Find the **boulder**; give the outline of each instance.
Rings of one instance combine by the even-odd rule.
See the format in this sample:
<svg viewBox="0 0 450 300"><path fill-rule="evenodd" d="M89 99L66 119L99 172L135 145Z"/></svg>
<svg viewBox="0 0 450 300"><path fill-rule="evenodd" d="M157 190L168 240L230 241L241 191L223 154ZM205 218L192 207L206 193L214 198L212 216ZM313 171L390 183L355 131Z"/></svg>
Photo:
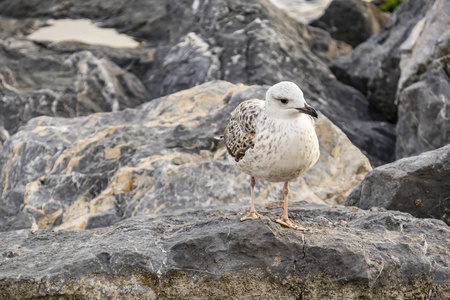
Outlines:
<svg viewBox="0 0 450 300"><path fill-rule="evenodd" d="M407 39L400 47L401 54L399 63L401 71L398 84L398 91L400 91L418 80L420 75L426 71L427 67L434 60L446 55L450 55L450 33L449 29L450 19L450 1L436 0L432 4L423 18L418 22L415 25Z"/></svg>
<svg viewBox="0 0 450 300"><path fill-rule="evenodd" d="M422 74L419 81L409 86L402 91L399 98L399 117L396 129L397 133L396 152L396 157L401 158L415 155L450 144L450 123L448 117L450 114L450 55L448 55L436 60L428 66L426 73Z"/></svg>
<svg viewBox="0 0 450 300"><path fill-rule="evenodd" d="M406 213L383 211L365 211L343 206L308 205L301 208L291 209L290 214L293 221L309 228L309 232L301 232L283 227L273 221L281 214L282 208L266 208L259 211L266 216L265 220L239 222L239 218L247 213L248 207L173 213L161 216L140 216L123 221L111 227L92 230L38 231L33 234L26 230L0 232L2 247L0 258L0 298L5 299L61 298L68 299L255 299L323 299L390 298L446 299L450 293L450 259L448 253L450 228L440 220L417 219Z"/></svg>
<svg viewBox="0 0 450 300"><path fill-rule="evenodd" d="M0 15L11 18L21 19L25 18L30 19L50 19L48 18L61 19L65 18L72 19L76 19L85 18L100 22L102 26L116 28L119 32L126 33L135 37L144 39L153 46L165 39L166 31L166 8L164 0L147 1L145 0L137 0L104 2L96 0L79 1L75 2L70 0L54 1L47 1L43 3L32 2L22 3L12 0L5 0L0 3Z"/></svg>
<svg viewBox="0 0 450 300"><path fill-rule="evenodd" d="M375 5L361 0L333 0L320 18L311 23L309 25L321 28L330 33L333 38L345 42L353 47L355 47L372 36L380 32L389 17L389 14L381 12Z"/></svg>
<svg viewBox="0 0 450 300"><path fill-rule="evenodd" d="M45 24L46 22L38 19L30 18L23 18L19 19L7 17L0 16L0 38L6 38L11 36L22 37L26 36Z"/></svg>
<svg viewBox="0 0 450 300"><path fill-rule="evenodd" d="M220 71L219 49L211 49L209 45L199 36L196 33L192 32L184 36L179 43L173 46L163 46L158 49L155 54L155 61L153 70L149 76L147 86L148 90L155 96L162 96L192 87L200 84L220 77Z"/></svg>
<svg viewBox="0 0 450 300"><path fill-rule="evenodd" d="M334 74L342 81L355 87L366 95L370 103L373 116L379 119L386 119L395 123L397 119L397 105L396 100L400 92L405 88L418 80L419 76L425 71L432 60L447 54L449 47L444 46L449 44L448 24L450 16L450 2L443 0L421 1L405 0L394 12L381 32L358 46L351 55L339 57L329 66Z"/></svg>
<svg viewBox="0 0 450 300"><path fill-rule="evenodd" d="M379 167L368 173L366 177L351 193L346 202L347 205L353 205L364 209L368 209L372 207L382 207L391 210L397 210L410 213L414 216L424 218L436 218L444 220L448 224L450 224L450 145L412 157L404 158L389 164Z"/></svg>
<svg viewBox="0 0 450 300"><path fill-rule="evenodd" d="M0 105L0 127L6 130L10 135L16 132L20 126L24 124L33 117L44 115L63 117L73 117L87 115L95 112L114 111L129 107L135 107L149 99L149 94L140 80L134 75L124 70L106 57L96 56L91 51L81 51L70 54L62 53L56 53L52 49L44 48L30 41L16 38L7 38L0 41L0 91L2 98Z"/></svg>
<svg viewBox="0 0 450 300"><path fill-rule="evenodd" d="M346 47L336 44L335 48L326 40L331 40L321 29L312 29L296 22L269 2L263 0L248 4L238 0L228 0L224 2L202 2L197 6L170 0L167 7L167 18L173 20L183 20L181 25L177 23L168 24L169 43L158 46L155 55L154 68L149 69L146 85L155 98L184 89L188 86L218 76L222 79L235 83L270 85L283 80L289 80L297 83L305 93L308 100L319 109L346 133L352 142L365 152L374 164L392 161L395 141L394 127L384 122L373 122L369 114L367 101L359 92L338 82L331 73L327 66L319 57L329 58ZM179 76L172 66L181 66L180 71L185 76ZM332 46L325 47L324 43Z"/></svg>
<svg viewBox="0 0 450 300"><path fill-rule="evenodd" d="M213 138L222 133L233 109L244 100L257 97L263 99L268 87L236 85L222 81L214 81L145 104L137 108L111 113L93 114L89 116L69 119L42 117L33 119L17 133L6 141L0 153L0 227L2 231L36 226L41 229L48 228L90 228L110 225L121 219L143 214L159 214L205 207L226 205L234 203L250 203L249 176L240 172L227 161L225 147ZM343 203L351 190L360 182L371 168L367 159L348 139L342 131L321 114L316 126L321 148L321 156L318 163L304 176L291 182L291 202L300 201L332 204ZM282 185L258 181L256 191L257 203L264 204L282 201Z"/></svg>
<svg viewBox="0 0 450 300"><path fill-rule="evenodd" d="M345 42L333 39L330 34L326 31L316 27L308 26L299 26L299 28L301 35L305 40L313 53L324 62L328 64L335 59L341 56L349 54L353 51L352 47Z"/></svg>
<svg viewBox="0 0 450 300"><path fill-rule="evenodd" d="M118 8L115 4L92 0L75 3L71 1L48 2L37 7L32 3L25 7L13 1L7 0L0 3L0 14L8 17L49 18L88 18L99 21L102 26L113 27L122 32L145 39L145 45L136 50L129 50L133 55L124 55L125 51L112 51L99 47L79 46L68 43L60 44L39 43L44 55L48 51L69 55L84 51L92 52L95 57L106 57L122 68L142 81L148 91L142 91L141 95L148 100L168 95L214 79L219 79L237 83L271 85L283 80L295 81L302 89L311 103L318 108L347 134L352 142L365 152L374 165L393 161L395 146L395 128L384 122L373 122L368 112L368 105L364 96L356 90L340 83L332 74L325 63L342 54L349 53L351 47L341 42L336 42L323 30L306 26L295 21L267 0L261 0L251 3L240 0L186 2L174 1L154 1L150 3L140 0L129 1ZM32 116L42 115L41 110ZM101 83L90 86L101 87ZM42 57L37 53L38 61Z"/></svg>

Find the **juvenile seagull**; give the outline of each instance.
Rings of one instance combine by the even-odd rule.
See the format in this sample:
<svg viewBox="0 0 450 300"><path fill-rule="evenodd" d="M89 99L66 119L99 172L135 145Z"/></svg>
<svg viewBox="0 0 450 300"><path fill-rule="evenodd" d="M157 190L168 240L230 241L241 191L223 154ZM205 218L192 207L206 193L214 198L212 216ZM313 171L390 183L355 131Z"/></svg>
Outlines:
<svg viewBox="0 0 450 300"><path fill-rule="evenodd" d="M228 152L228 158L237 168L251 176L250 182L251 190L251 212L240 220L265 218L254 209L254 190L256 183L255 177L271 182L284 182L283 190L284 198L284 212L281 218L276 220L280 224L298 230L307 230L292 223L288 217L288 197L289 191L288 182L310 169L317 161L320 155L318 139L314 127L314 121L312 117L318 118L317 111L306 103L301 90L295 83L284 81L269 88L266 94L266 101L255 99L245 101L238 105L231 115L231 119L227 125L223 136Z"/></svg>

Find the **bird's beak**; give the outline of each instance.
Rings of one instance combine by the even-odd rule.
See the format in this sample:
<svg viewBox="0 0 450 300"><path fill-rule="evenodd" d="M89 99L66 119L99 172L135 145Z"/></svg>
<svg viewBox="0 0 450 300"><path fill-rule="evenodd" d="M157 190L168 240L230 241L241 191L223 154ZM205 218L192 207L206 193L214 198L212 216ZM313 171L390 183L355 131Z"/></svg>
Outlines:
<svg viewBox="0 0 450 300"><path fill-rule="evenodd" d="M315 109L307 104L305 102L305 107L301 108L296 108L299 112L307 114L315 118L318 118L318 115Z"/></svg>

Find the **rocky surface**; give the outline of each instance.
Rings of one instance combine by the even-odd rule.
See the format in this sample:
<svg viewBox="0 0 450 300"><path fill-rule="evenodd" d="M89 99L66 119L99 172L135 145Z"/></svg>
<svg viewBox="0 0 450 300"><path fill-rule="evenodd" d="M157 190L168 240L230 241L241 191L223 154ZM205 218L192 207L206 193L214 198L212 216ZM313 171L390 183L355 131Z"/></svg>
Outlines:
<svg viewBox="0 0 450 300"><path fill-rule="evenodd" d="M300 232L282 227L273 221L281 212L281 208L260 209L266 220L240 222L239 219L249 208L199 211L161 216L142 216L123 221L115 226L94 230L38 231L33 234L26 230L0 233L2 243L0 247L0 298L6 299L43 298L96 299L122 298L131 299L219 299L228 298L251 299L297 299L301 298L358 299L362 298L433 299L446 299L450 293L449 227L441 221L429 219L416 219L405 213L381 211L364 211L349 207L309 205L301 209L297 208L290 211L292 220L309 228L309 232Z"/></svg>
<svg viewBox="0 0 450 300"><path fill-rule="evenodd" d="M193 83L213 78L219 74L220 78L232 82L239 82L251 84L271 84L284 80L294 81L301 87L308 99L347 134L352 142L368 154L374 163L391 161L393 157L392 147L395 143L391 125L384 122L372 122L368 112L367 103L363 96L355 90L338 82L324 63L312 51L317 51L318 55L323 56L332 48L323 48L314 40L321 35L314 33L320 29L311 30L289 18L285 13L266 1L258 1L251 5L245 5L239 1L229 0L225 2L201 4L195 9L187 3L168 1L168 15L170 19L183 20L182 27L178 23L168 24L169 43L158 47L155 53L155 67L150 70L146 82L147 87L156 97L178 91ZM180 66L184 76L176 76L173 69L175 65Z"/></svg>
<svg viewBox="0 0 450 300"><path fill-rule="evenodd" d="M45 24L45 21L33 18L24 18L20 19L5 17L0 16L0 38L6 38L12 36L20 37L24 37L29 34L36 30Z"/></svg>
<svg viewBox="0 0 450 300"><path fill-rule="evenodd" d="M77 19L84 18L94 20L100 22L102 26L115 28L119 31L135 37L141 38L154 45L163 40L166 32L165 26L167 20L165 19L166 11L165 0L145 1L147 0L117 0L106 3L99 0L93 0L73 2L69 0L57 1L46 1L42 3L34 2L19 2L11 0L5 0L0 3L0 14L5 17L21 19L23 18L34 19L47 19L52 18L59 19L66 18Z"/></svg>
<svg viewBox="0 0 450 300"><path fill-rule="evenodd" d="M396 152L396 157L399 158L415 155L450 144L450 55L448 55L434 61L428 67L427 71L421 75L420 80L404 89L401 93L399 99L399 117L396 129L397 133Z"/></svg>
<svg viewBox="0 0 450 300"><path fill-rule="evenodd" d="M96 50L56 46L42 43L44 53L50 47L52 51L89 51L99 58L99 51L143 82L149 94L148 100L163 96L215 79L219 79L237 83L271 85L282 80L291 80L300 85L311 103L317 107L349 136L350 140L367 154L373 165L377 165L392 161L395 148L395 127L385 122L373 122L369 114L365 97L354 89L339 83L325 64L340 55L349 53L350 47L344 43L335 41L325 31L298 23L267 0L261 0L250 4L241 0L211 1L157 1L147 4L138 1L119 1L108 5L94 0L76 4L71 1L51 2L35 8L31 2L28 6L19 5L14 1L7 0L0 3L0 13L10 17L69 18L89 18L100 22L102 26L112 27L146 40L137 55L131 55L134 60L126 58L119 64L115 58L117 51L110 55L108 50ZM142 24L142 16L146 16L150 20ZM157 46L153 59L153 46ZM137 6L140 13L135 17ZM40 58L39 50L35 55ZM130 21L124 22L125 17Z"/></svg>
<svg viewBox="0 0 450 300"><path fill-rule="evenodd" d="M114 298L139 299L307 298L358 299L363 298L450 299L450 229L442 220L418 219L409 214L385 209L409 210L418 217L441 218L448 223L449 146L375 170L348 196L371 169L369 161L350 141L364 151L375 165L394 160L394 125L371 118L387 119L372 109L371 116L364 92L379 110L374 98L394 94L399 104L398 137L403 147L397 155L409 155L446 144L448 97L448 36L442 25L446 20L447 1L405 1L380 34L360 45L350 57L341 59L366 77L358 77L342 71L340 77L363 92L338 82L326 64L351 50L351 46L333 39L327 31L296 22L266 0L246 2L240 0L132 1L30 1L0 0L0 223L0 299L105 299ZM290 219L311 231L301 232L285 228L272 221L282 213L282 185L256 181L257 210L266 216L265 220L239 222L239 218L248 212L250 199L249 178L228 163L224 146L213 137L221 134L231 111L246 98L263 98L268 86L282 80L293 80L304 90L308 102L321 111L316 126L321 148L321 159L308 173L290 184ZM87 18L142 39L142 45L134 49L117 49L74 42L29 42L24 36L43 24L48 18ZM351 204L373 209L364 211L354 207L338 206L347 198ZM360 53L366 55L374 64L363 65ZM419 106L428 110L414 111Z"/></svg>
<svg viewBox="0 0 450 300"><path fill-rule="evenodd" d="M421 1L405 0L394 12L381 32L364 43L359 45L351 55L338 58L330 67L333 72L340 80L355 87L366 95L371 105L373 115L379 118L384 118L392 122L397 122L397 97L404 88L418 80L420 74L426 71L427 67L433 60L448 54L449 35L448 26L450 15L450 2L443 0Z"/></svg>
<svg viewBox="0 0 450 300"><path fill-rule="evenodd" d="M450 145L438 149L423 153L418 156L405 158L377 168L370 172L366 177L351 193L346 202L347 205L354 205L364 209L375 207L382 207L391 210L398 210L410 213L417 217L442 219L450 225Z"/></svg>
<svg viewBox="0 0 450 300"><path fill-rule="evenodd" d="M389 14L381 12L375 5L361 0L333 0L330 4L321 17L310 24L311 26L315 26L323 29L330 33L333 38L345 42L353 47L355 47L372 36L380 32L389 17Z"/></svg>
<svg viewBox="0 0 450 300"><path fill-rule="evenodd" d="M32 118L41 115L64 117L73 117L86 115L96 112L115 111L129 107L135 107L149 100L150 96L143 84L135 75L124 70L106 56L96 55L91 51L79 51L72 53L63 53L56 51L50 47L43 47L30 41L11 37L0 40L0 91L1 95L0 108L0 127L10 135L16 132L18 128Z"/></svg>
<svg viewBox="0 0 450 300"><path fill-rule="evenodd" d="M70 119L41 117L33 119L16 134L6 141L0 155L0 230L8 230L31 227L34 220L38 228L90 228L110 225L121 219L143 214L153 214L234 203L250 203L249 178L227 162L225 146L213 138L221 134L231 112L240 102L253 97L264 98L267 87L235 85L222 81L216 81L149 102L137 108ZM291 183L291 201L302 201L333 204L343 202L352 188L356 186L371 168L367 159L348 139L342 131L321 114L316 126L321 148L321 156L318 163L304 176ZM258 181L256 190L257 202L263 204L282 200L282 185Z"/></svg>
<svg viewBox="0 0 450 300"><path fill-rule="evenodd" d="M299 29L303 38L307 43L312 52L319 58L324 62L328 64L335 59L341 56L352 53L352 47L344 42L333 39L328 32L319 28L314 27L310 26L303 26L303 29L300 25Z"/></svg>

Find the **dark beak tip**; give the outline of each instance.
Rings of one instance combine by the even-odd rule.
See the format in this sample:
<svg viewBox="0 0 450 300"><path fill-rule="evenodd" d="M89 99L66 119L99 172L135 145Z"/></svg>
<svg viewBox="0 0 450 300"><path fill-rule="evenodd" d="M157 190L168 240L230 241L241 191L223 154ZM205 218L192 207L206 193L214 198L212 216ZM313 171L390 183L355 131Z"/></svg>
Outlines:
<svg viewBox="0 0 450 300"><path fill-rule="evenodd" d="M319 116L318 115L317 111L312 107L308 105L307 105L303 108L297 108L297 109L300 113L304 113L318 119Z"/></svg>
<svg viewBox="0 0 450 300"><path fill-rule="evenodd" d="M319 117L319 116L317 112L317 111L314 110L314 116L317 120Z"/></svg>

